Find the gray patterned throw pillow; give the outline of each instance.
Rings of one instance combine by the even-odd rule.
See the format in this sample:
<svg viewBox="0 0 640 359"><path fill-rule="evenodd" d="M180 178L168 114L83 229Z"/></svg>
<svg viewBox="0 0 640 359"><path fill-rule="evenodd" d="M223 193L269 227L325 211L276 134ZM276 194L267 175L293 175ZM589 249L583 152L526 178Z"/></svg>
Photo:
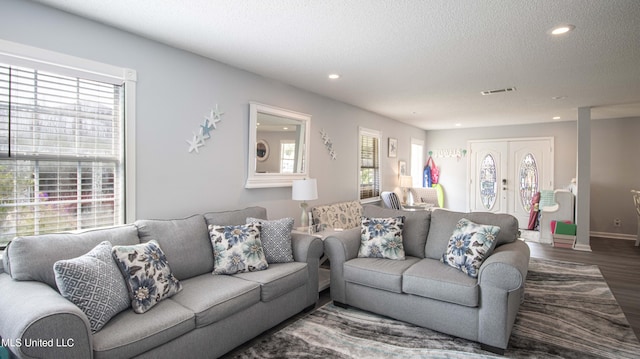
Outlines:
<svg viewBox="0 0 640 359"><path fill-rule="evenodd" d="M54 265L55 280L61 295L72 302L82 310L88 318L92 332L97 332L114 316L129 307L130 303L128 292L125 282L111 254L112 247L110 242L106 241L101 243L86 254L77 258L57 261Z"/></svg>
<svg viewBox="0 0 640 359"><path fill-rule="evenodd" d="M290 217L284 218L277 220L266 220L250 217L246 219L247 224L256 223L261 224L261 239L265 256L268 263L285 263L294 261L292 251L291 233L294 225L294 219Z"/></svg>
<svg viewBox="0 0 640 359"><path fill-rule="evenodd" d="M182 285L173 274L169 266L166 256L159 246L157 242L152 240L146 243L136 245L122 246L114 246L112 250L112 254L115 259L128 287L131 300L131 304L134 312L141 314L147 311L163 299L170 297L182 290Z"/></svg>

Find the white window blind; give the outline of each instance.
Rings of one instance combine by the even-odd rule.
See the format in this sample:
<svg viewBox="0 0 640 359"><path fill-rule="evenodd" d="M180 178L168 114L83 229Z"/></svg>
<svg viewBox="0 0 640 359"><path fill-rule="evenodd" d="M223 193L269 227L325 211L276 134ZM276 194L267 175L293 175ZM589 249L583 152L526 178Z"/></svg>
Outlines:
<svg viewBox="0 0 640 359"><path fill-rule="evenodd" d="M4 245L14 237L120 224L124 222L123 189L123 153L124 96L123 85L104 82L20 66L0 63L0 246Z"/></svg>
<svg viewBox="0 0 640 359"><path fill-rule="evenodd" d="M360 141L359 162L360 166L359 183L360 200L379 199L380 193L380 136L380 132L361 128L359 132Z"/></svg>

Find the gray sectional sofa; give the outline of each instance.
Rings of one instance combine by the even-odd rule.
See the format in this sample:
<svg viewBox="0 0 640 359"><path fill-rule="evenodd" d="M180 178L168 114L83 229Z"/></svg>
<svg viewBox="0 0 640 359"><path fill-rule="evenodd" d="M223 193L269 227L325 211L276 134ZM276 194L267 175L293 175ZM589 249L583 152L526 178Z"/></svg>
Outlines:
<svg viewBox="0 0 640 359"><path fill-rule="evenodd" d="M209 358L218 357L297 313L314 307L318 297L318 263L323 251L322 241L311 236L292 233L293 262L270 264L266 270L226 275L213 275L214 262L208 224L229 225L245 224L247 217L266 219L266 210L259 206L236 211L208 213L177 220L140 220L134 224L89 231L78 234L55 234L16 238L6 249L0 271L0 336L15 356L23 358ZM52 267L57 260L80 257L105 240L114 245L133 245L155 240L166 255L170 267L183 288L176 294L163 300L141 315L129 308L114 316L99 330L94 333L84 312L58 292Z"/></svg>
<svg viewBox="0 0 640 359"><path fill-rule="evenodd" d="M405 217L402 238L406 255L404 260L358 257L361 240L361 229L357 228L337 233L325 239L325 251L331 261L331 297L336 305L356 307L445 333L481 343L483 348L501 354L508 345L511 332L523 295L530 254L528 246L518 238L518 223L515 217L505 214L455 212L439 209L432 211L399 211L366 204L363 209L363 216L371 218ZM500 227L494 251L483 261L476 278L440 261L458 222L462 218L481 224L496 225Z"/></svg>

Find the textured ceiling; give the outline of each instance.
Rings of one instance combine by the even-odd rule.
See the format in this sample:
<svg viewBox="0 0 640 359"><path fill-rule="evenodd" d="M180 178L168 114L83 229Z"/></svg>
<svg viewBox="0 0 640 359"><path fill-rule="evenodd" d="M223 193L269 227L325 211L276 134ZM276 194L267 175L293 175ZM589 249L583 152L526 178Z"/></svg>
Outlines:
<svg viewBox="0 0 640 359"><path fill-rule="evenodd" d="M127 0L35 0L41 3L92 19L271 78L426 129L463 128L523 123L551 122L555 115L563 120L575 120L578 107L591 106L593 118L640 117L640 0L402 0ZM553 38L548 32L554 25L575 24L575 30L563 36ZM482 97L480 91L515 87L517 91ZM338 80L328 80L327 75L335 72L343 76Z"/></svg>

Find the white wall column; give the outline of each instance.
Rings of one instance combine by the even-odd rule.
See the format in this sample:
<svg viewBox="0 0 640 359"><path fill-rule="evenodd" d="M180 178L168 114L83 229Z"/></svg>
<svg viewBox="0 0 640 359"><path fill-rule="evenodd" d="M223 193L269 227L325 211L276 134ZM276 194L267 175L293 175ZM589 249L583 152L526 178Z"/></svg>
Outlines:
<svg viewBox="0 0 640 359"><path fill-rule="evenodd" d="M590 195L591 173L591 107L578 107L577 132L577 186L576 209L577 238L574 250L591 251L590 242Z"/></svg>

